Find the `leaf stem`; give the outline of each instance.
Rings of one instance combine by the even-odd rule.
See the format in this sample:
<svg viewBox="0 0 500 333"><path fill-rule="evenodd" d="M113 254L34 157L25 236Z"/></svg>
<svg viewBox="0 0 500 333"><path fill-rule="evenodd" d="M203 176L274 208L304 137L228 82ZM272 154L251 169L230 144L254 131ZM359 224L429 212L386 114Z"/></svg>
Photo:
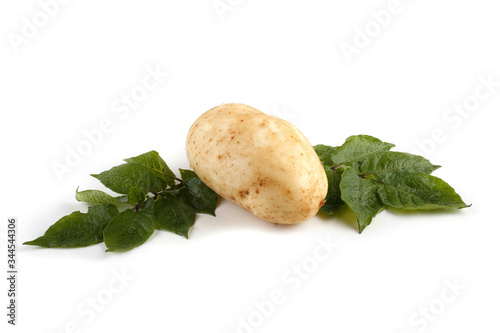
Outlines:
<svg viewBox="0 0 500 333"><path fill-rule="evenodd" d="M183 179L180 179L176 178L176 180L180 183L176 184L175 188L177 189L183 187L184 185L183 181L181 180Z"/></svg>
<svg viewBox="0 0 500 333"><path fill-rule="evenodd" d="M142 202L133 207L133 210L136 212L143 206L147 203L148 199L147 199ZM159 194L155 194L155 199L156 197Z"/></svg>

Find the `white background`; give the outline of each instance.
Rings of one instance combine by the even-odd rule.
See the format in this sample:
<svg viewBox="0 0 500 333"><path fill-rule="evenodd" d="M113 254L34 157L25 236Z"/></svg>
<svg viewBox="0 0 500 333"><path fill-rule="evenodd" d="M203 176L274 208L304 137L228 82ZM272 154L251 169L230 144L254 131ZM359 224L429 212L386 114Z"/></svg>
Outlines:
<svg viewBox="0 0 500 333"><path fill-rule="evenodd" d="M370 13L388 9L390 1L265 1L261 0L221 1L231 7L220 16L211 0L181 1L73 1L51 8L53 14L45 23L39 1L2 1L0 8L1 205L1 268L6 271L6 217L17 216L19 249L18 326L6 325L7 283L2 277L0 296L2 326L13 332L108 332L112 331L193 332L497 332L500 295L498 261L498 176L496 172L500 94L498 83L488 91L479 78L500 82L499 5L491 0L457 1L401 0L395 14L381 28ZM120 164L122 159L156 149L174 170L189 167L184 148L188 128L202 112L227 101L244 103L291 121L315 144L340 145L351 134L369 134L396 145L396 150L418 152L442 167L435 174L449 182L472 207L463 211L410 214L383 211L363 233L358 235L353 215L346 210L331 219L315 217L297 226L276 226L260 220L231 203L221 200L215 217L199 215L188 240L166 232L156 232L146 244L126 254L105 253L104 244L78 249L43 249L19 245L43 234L60 217L87 206L74 201L74 189L105 189L90 175ZM54 163L65 163L68 152L86 140L83 132L98 128L103 119L109 119L114 127L60 180L53 168ZM149 67L170 74L130 112L114 112L122 96L140 88ZM330 239L341 245L314 267L314 253L319 243ZM472 104L466 114L447 110L466 101ZM298 279L290 270L305 264L310 273ZM282 291L282 304L267 305L272 292ZM359 45L356 53L347 58L340 48ZM255 303L267 304L266 316L259 314ZM368 43L358 32L367 27L371 29ZM40 27L30 33L26 25L35 19ZM129 279L121 285L114 275L124 273ZM93 297L97 299L99 312L89 305ZM483 95L477 106L473 105L478 91ZM430 307L429 318L418 314ZM449 283L460 285L458 290L449 290ZM253 324L243 328L242 320Z"/></svg>

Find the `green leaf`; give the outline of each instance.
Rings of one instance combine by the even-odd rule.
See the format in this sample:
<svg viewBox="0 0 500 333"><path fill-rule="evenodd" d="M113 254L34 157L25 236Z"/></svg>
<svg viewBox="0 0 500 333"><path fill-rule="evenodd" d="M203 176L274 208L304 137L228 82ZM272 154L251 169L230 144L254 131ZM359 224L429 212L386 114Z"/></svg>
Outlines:
<svg viewBox="0 0 500 333"><path fill-rule="evenodd" d="M136 205L144 201L145 197L144 193L139 189L134 187L132 187L129 192L128 195L128 204L136 206L134 205Z"/></svg>
<svg viewBox="0 0 500 333"><path fill-rule="evenodd" d="M173 232L184 237L188 238L188 233L193 224L194 224L196 215L194 210L191 206L187 204L183 198L169 195L166 198L158 197L154 205L154 218L157 228Z"/></svg>
<svg viewBox="0 0 500 333"><path fill-rule="evenodd" d="M335 148L318 144L315 149L325 168L329 185L326 202L321 210L328 214L335 213L342 204L346 203L354 212L358 220L359 231L362 232L371 222L374 216L384 208L389 207L400 209L431 209L448 207L455 208L463 208L467 206L453 188L441 179L430 175L435 170L440 167L432 164L423 157L406 153L389 151L394 145L366 135L350 136L342 146ZM327 158L331 154L331 169Z"/></svg>
<svg viewBox="0 0 500 333"><path fill-rule="evenodd" d="M193 207L196 213L200 213L209 214L215 216L215 211L218 200L217 194L201 181L201 180L193 170L179 169L184 187L177 189L170 190L169 193L173 195L180 195L189 205Z"/></svg>
<svg viewBox="0 0 500 333"><path fill-rule="evenodd" d="M400 209L425 209L448 208L465 208L467 206L451 186L439 178L427 174L419 173L408 173L401 171L378 174L375 179L366 179L378 185L377 194L383 204L389 207Z"/></svg>
<svg viewBox="0 0 500 333"><path fill-rule="evenodd" d="M98 179L107 187L115 192L128 195L130 191L137 192L131 188L139 189L145 196L148 192L157 193L169 186L174 186L176 177L156 151L151 151L135 157L125 159L126 163L112 168L99 174L93 174L92 176Z"/></svg>
<svg viewBox="0 0 500 333"><path fill-rule="evenodd" d="M344 168L335 168L335 170L331 170L334 165L332 158L335 151L338 147L334 147L320 144L313 147L324 167L328 182L328 191L327 195L325 199L325 204L321 207L321 211L326 214L330 215L336 213L340 207L344 205L344 203L341 198L340 186L340 182L341 178Z"/></svg>
<svg viewBox="0 0 500 333"><path fill-rule="evenodd" d="M188 180L190 178L199 178L194 171L190 170L183 169L179 169L182 181L184 182Z"/></svg>
<svg viewBox="0 0 500 333"><path fill-rule="evenodd" d="M352 166L358 169L360 165L364 162L371 156L376 156L383 152L388 151L393 145L382 141L373 137L365 135L350 136L341 147L333 147L325 145L316 145L314 148L320 159L324 167L327 175L329 187L327 196L325 200L325 204L321 207L321 211L327 214L335 214L344 203L341 196L340 182L345 167Z"/></svg>
<svg viewBox="0 0 500 333"><path fill-rule="evenodd" d="M176 196L176 197L180 195L180 194L185 188L184 186L181 186L177 187L169 188L161 192L161 195L165 197L168 195Z"/></svg>
<svg viewBox="0 0 500 333"><path fill-rule="evenodd" d="M218 197L216 193L203 183L200 179L196 177L192 177L187 179L184 184L185 188L180 192L180 196L185 199L188 204L194 208L195 212L200 213L209 214L215 216L215 211L218 201Z"/></svg>
<svg viewBox="0 0 500 333"><path fill-rule="evenodd" d="M426 159L420 156L410 154L406 153L389 151L390 152L379 152L368 157L359 163L357 168L358 172L366 175L371 174L375 176L381 176L384 174L389 174L395 172L418 173L422 173L429 174L441 167L439 166L433 165Z"/></svg>
<svg viewBox="0 0 500 333"><path fill-rule="evenodd" d="M172 186L176 183L175 182L176 176L170 169L164 160L160 157L158 152L154 151L151 151L135 157L125 159L126 162L138 164L146 168L153 174L158 178L162 179L167 185Z"/></svg>
<svg viewBox="0 0 500 333"><path fill-rule="evenodd" d="M172 231L187 238L189 230L194 223L197 212L215 215L218 196L200 180L198 176L191 170L180 169L181 179L176 177L156 151L152 151L135 157L125 159L125 163L93 176L102 182L102 184L111 190L122 195L116 197L99 190L76 191L75 197L79 201L93 205L86 214L75 212L62 218L47 230L45 235L24 244L50 247L72 247L85 246L104 241L108 251L128 251L146 242L153 233L156 228ZM120 213L116 207L125 204L135 206Z"/></svg>
<svg viewBox="0 0 500 333"><path fill-rule="evenodd" d="M134 163L127 163L115 167L96 175L91 175L101 181L101 183L116 193L127 194L127 196L133 187L139 190L144 194L147 194L148 192L155 193L159 192L167 187L168 183L161 178L157 177L154 172L140 164Z"/></svg>
<svg viewBox="0 0 500 333"><path fill-rule="evenodd" d="M366 135L358 135L356 136L352 136L346 139L345 143L341 146L336 148L332 156L333 165L333 169L335 169L342 165L348 166L352 166L356 168L364 161L369 157L380 152L388 151L395 145L383 142L382 141L373 137Z"/></svg>
<svg viewBox="0 0 500 333"><path fill-rule="evenodd" d="M364 178L359 177L355 169L349 166L342 175L340 185L341 194L342 199L356 215L358 222L359 231L360 233L370 224L372 220L380 211L384 209L384 204L379 199L377 195L378 186L376 183Z"/></svg>
<svg viewBox="0 0 500 333"><path fill-rule="evenodd" d="M325 204L321 207L321 211L329 215L336 213L340 207L344 205L344 201L342 201L341 194L340 185L341 177L344 171L344 168L338 168L333 171L330 167L325 167L325 172L327 176L328 182L328 192L325 200Z"/></svg>
<svg viewBox="0 0 500 333"><path fill-rule="evenodd" d="M128 197L127 195L124 195L120 196L114 197L119 203L128 204Z"/></svg>
<svg viewBox="0 0 500 333"><path fill-rule="evenodd" d="M333 165L333 163L332 158L334 150L338 147L334 147L320 144L313 147L324 167L330 169Z"/></svg>
<svg viewBox="0 0 500 333"><path fill-rule="evenodd" d="M97 206L90 206L87 213L82 213L77 211L63 217L54 224L46 231L44 235L34 240L23 243L29 245L34 245L43 247L66 248L82 247L99 243L103 241L103 231L112 218L118 214L118 210L113 204L105 204Z"/></svg>
<svg viewBox="0 0 500 333"><path fill-rule="evenodd" d="M152 211L153 203L153 199L148 199L145 205L138 210L128 209L120 213L113 218L106 227L103 232L105 245L107 246L107 252L121 252L128 251L136 247L141 245L147 241L153 233L155 229L155 223Z"/></svg>
<svg viewBox="0 0 500 333"><path fill-rule="evenodd" d="M75 196L77 201L84 202L88 203L92 205L111 204L115 205L128 202L123 200L123 196L118 197L114 197L104 192L97 190L90 190L78 191L78 187Z"/></svg>

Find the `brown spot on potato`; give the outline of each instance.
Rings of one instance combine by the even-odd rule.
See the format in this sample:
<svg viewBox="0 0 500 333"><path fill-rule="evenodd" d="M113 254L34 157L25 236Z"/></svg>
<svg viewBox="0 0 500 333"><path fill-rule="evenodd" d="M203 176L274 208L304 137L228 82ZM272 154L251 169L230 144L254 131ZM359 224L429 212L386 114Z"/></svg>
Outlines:
<svg viewBox="0 0 500 333"><path fill-rule="evenodd" d="M249 193L249 190L241 190L239 191L239 195L241 198L245 198Z"/></svg>

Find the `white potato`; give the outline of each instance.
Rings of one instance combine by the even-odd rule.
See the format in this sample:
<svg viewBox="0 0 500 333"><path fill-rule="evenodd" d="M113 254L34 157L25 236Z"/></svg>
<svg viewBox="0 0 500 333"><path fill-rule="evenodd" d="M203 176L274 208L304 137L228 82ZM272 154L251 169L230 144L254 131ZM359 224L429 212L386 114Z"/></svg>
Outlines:
<svg viewBox="0 0 500 333"><path fill-rule="evenodd" d="M201 115L190 128L187 139L186 150L191 167L202 180L206 184L221 196L246 209L258 217L271 222L283 224L292 224L301 222L315 215L323 204L328 190L328 186L326 174L318 157L307 139L297 128L286 121L276 117L267 115L247 105L233 103L221 105L210 110Z"/></svg>

